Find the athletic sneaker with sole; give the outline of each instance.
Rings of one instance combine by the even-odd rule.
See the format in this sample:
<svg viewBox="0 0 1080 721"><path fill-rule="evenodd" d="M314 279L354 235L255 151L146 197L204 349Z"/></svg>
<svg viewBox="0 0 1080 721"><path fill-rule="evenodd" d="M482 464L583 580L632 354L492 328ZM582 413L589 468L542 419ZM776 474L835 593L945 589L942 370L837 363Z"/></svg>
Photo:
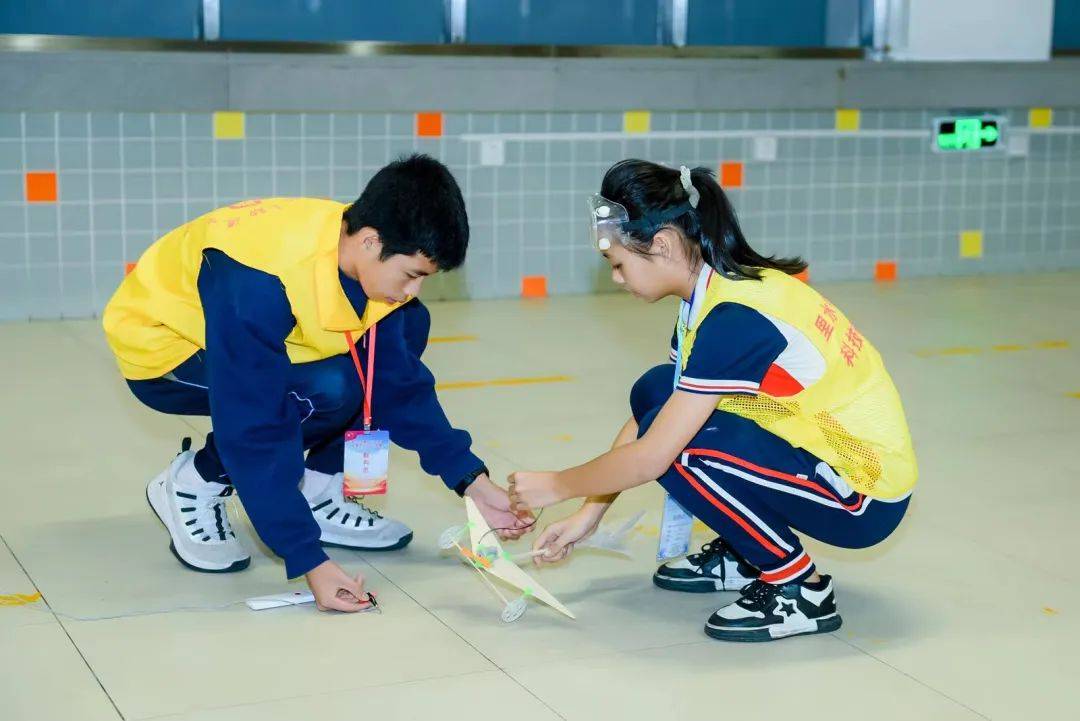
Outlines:
<svg viewBox="0 0 1080 721"><path fill-rule="evenodd" d="M322 545L368 551L395 550L405 547L413 538L413 532L402 523L385 517L361 504L346 500L343 495L343 473L332 475L306 469L301 489L320 528Z"/></svg>
<svg viewBox="0 0 1080 721"><path fill-rule="evenodd" d="M709 636L721 640L747 642L771 641L791 636L831 632L841 628L842 620L837 612L831 577L823 574L816 584L805 581L779 585L756 580L744 588L740 599L716 611L706 622L705 631Z"/></svg>
<svg viewBox="0 0 1080 721"><path fill-rule="evenodd" d="M737 591L758 578L759 572L754 568L734 555L721 539L717 538L701 547L701 552L661 565L653 576L653 581L656 586L668 590L696 593L705 593L717 591Z"/></svg>
<svg viewBox="0 0 1080 721"><path fill-rule="evenodd" d="M232 486L202 479L195 468L193 451L187 449L190 443L186 441L184 450L173 460L169 467L148 484L146 494L149 504L171 536L170 550L183 565L195 571L218 573L239 571L248 567L251 558L238 541L229 521L226 504L233 493Z"/></svg>

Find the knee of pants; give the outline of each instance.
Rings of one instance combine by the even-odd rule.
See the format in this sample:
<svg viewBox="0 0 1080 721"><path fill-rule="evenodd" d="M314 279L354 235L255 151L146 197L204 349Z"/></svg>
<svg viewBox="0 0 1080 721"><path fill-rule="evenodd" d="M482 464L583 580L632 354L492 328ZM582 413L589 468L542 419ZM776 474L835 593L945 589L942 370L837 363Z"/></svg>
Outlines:
<svg viewBox="0 0 1080 721"><path fill-rule="evenodd" d="M308 378L302 387L293 389L289 392L301 406L302 417L306 406L310 405L310 412L317 414L321 417L340 421L343 426L360 412L363 401L363 394L356 371L349 356L345 355L320 363L318 371Z"/></svg>
<svg viewBox="0 0 1080 721"><path fill-rule="evenodd" d="M729 451L736 449L752 447L768 433L755 423L747 418L725 411L715 410L691 441L690 447L706 448Z"/></svg>
<svg viewBox="0 0 1080 721"><path fill-rule="evenodd" d="M407 348L417 357L422 356L428 343L431 324L430 312L420 300L414 300L402 309L405 313L404 333Z"/></svg>
<svg viewBox="0 0 1080 721"><path fill-rule="evenodd" d="M643 414L638 423L637 437L640 438L644 436L651 426L662 407L662 405L657 405Z"/></svg>
<svg viewBox="0 0 1080 721"><path fill-rule="evenodd" d="M852 549L863 549L878 545L894 533L906 514L910 498L902 501L886 505L887 512L882 513L883 503L879 502L875 509L874 522L860 524L853 529L842 539L842 543L832 544Z"/></svg>
<svg viewBox="0 0 1080 721"><path fill-rule="evenodd" d="M752 449L759 446L760 440L769 437L768 433L752 421L722 410L715 410L687 446L687 450L694 449L706 449L731 452L736 449ZM637 427L637 438L643 437L659 414L661 405L647 412ZM675 471L674 463L659 480L664 487L670 484L684 484L683 476Z"/></svg>
<svg viewBox="0 0 1080 721"><path fill-rule="evenodd" d="M126 380L127 385L134 396L144 405L156 411L163 412L168 412L163 409L156 396L150 389L151 382Z"/></svg>
<svg viewBox="0 0 1080 721"><path fill-rule="evenodd" d="M210 415L209 398L207 389L160 379L137 381L127 380L127 385L137 400L153 410L170 415Z"/></svg>
<svg viewBox="0 0 1080 721"><path fill-rule="evenodd" d="M714 411L710 417L692 440L688 447L703 447L723 450L727 448L744 446L749 437L759 435L762 431L754 422L740 416L722 411ZM663 406L662 402L643 413L638 420L638 438L642 437L652 424Z"/></svg>
<svg viewBox="0 0 1080 721"><path fill-rule="evenodd" d="M666 402L672 392L674 368L673 364L664 364L653 368L645 372L634 384L630 393L630 404L632 413L640 427L646 414Z"/></svg>

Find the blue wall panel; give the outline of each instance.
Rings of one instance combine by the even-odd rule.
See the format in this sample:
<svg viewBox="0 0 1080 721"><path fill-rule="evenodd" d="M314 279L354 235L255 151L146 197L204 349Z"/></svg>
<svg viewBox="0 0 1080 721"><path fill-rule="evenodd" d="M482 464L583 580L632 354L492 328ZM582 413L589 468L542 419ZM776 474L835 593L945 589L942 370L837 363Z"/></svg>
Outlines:
<svg viewBox="0 0 1080 721"><path fill-rule="evenodd" d="M369 0L221 0L221 38L232 40L269 40L326 42L356 40L393 41L419 43L439 43L445 40L445 8L443 0L392 0L381 2Z"/></svg>
<svg viewBox="0 0 1080 721"><path fill-rule="evenodd" d="M826 24L827 0L689 0L688 45L750 45L811 47L826 45Z"/></svg>
<svg viewBox="0 0 1080 721"><path fill-rule="evenodd" d="M584 2L573 0L469 0L467 21L467 38L469 43L492 44L539 44L572 45L631 44L657 45L659 0L591 0Z"/></svg>
<svg viewBox="0 0 1080 721"><path fill-rule="evenodd" d="M1080 49L1080 0L1055 0L1052 48L1057 49L1070 49L1075 50Z"/></svg>
<svg viewBox="0 0 1080 721"><path fill-rule="evenodd" d="M311 41L376 40L421 43L447 42L445 0L220 0L220 37L224 40ZM468 0L466 41L480 44L655 45L669 36L661 26L663 0ZM862 14L864 22L869 0L689 0L688 45L818 46L853 43L859 31L845 27ZM195 39L201 37L203 0L0 0L0 32L69 35ZM1080 47L1080 0L1056 0L1055 47Z"/></svg>
<svg viewBox="0 0 1080 721"><path fill-rule="evenodd" d="M173 39L195 39L200 38L201 0L83 0L0 0L0 34L44 34L113 37L139 37Z"/></svg>

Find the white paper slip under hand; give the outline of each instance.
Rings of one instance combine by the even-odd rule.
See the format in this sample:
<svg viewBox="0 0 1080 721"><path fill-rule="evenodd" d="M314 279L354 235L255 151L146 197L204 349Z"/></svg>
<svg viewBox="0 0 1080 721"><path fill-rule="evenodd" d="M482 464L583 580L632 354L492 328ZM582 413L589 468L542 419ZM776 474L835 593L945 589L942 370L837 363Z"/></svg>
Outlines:
<svg viewBox="0 0 1080 721"><path fill-rule="evenodd" d="M314 595L309 591L297 591L258 597L249 598L245 601L246 605L251 609L255 611L294 605L301 605L314 602Z"/></svg>

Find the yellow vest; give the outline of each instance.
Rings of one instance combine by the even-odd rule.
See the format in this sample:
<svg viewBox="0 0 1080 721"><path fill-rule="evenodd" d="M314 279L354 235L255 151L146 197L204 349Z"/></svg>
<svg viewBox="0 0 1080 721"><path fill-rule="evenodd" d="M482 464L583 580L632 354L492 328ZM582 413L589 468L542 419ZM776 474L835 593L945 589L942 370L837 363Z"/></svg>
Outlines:
<svg viewBox="0 0 1080 721"><path fill-rule="evenodd" d="M312 362L348 352L344 330L358 336L399 306L368 300L362 319L358 317L341 287L338 271L338 244L345 205L328 200L275 198L245 201L210 212L174 230L157 240L142 256L110 300L103 314L104 331L125 378L132 380L160 378L205 346L205 324L197 284L204 249L218 249L236 261L281 279L296 323L284 343L292 363Z"/></svg>
<svg viewBox="0 0 1080 721"><path fill-rule="evenodd" d="M827 462L859 493L882 499L897 498L909 492L917 480L917 465L900 397L875 348L853 328L849 320L809 285L776 270L764 270L762 281L733 281L716 272L711 278L700 310L686 331L683 354L683 369L690 354L701 322L716 305L727 301L742 304L790 324L809 339L826 360L824 376L807 388L789 397L727 395L720 398L718 409L750 419L763 428Z"/></svg>

